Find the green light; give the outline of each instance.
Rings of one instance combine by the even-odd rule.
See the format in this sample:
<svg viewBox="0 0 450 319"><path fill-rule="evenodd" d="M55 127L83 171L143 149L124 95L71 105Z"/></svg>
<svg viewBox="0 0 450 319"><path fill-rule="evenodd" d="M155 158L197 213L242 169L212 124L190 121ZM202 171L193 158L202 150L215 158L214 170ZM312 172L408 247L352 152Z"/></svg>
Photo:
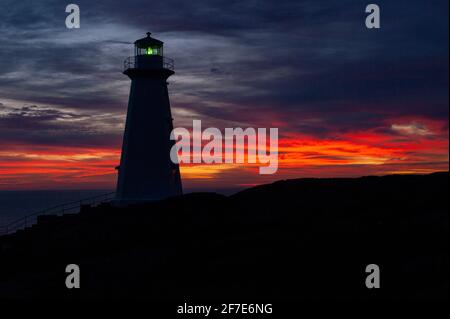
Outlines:
<svg viewBox="0 0 450 319"><path fill-rule="evenodd" d="M160 55L161 49L160 47L148 47L146 48L142 48L140 52L142 52L139 54L150 55Z"/></svg>

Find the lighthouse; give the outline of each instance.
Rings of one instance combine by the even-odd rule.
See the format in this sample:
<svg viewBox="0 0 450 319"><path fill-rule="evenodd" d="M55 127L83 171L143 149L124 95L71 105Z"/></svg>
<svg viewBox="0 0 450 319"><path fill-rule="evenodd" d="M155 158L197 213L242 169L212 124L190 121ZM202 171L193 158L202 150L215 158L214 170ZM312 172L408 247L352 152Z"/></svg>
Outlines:
<svg viewBox="0 0 450 319"><path fill-rule="evenodd" d="M163 53L163 42L152 37L150 33L145 37L134 42L134 56L127 58L124 63L124 72L131 80L131 84L120 164L118 168L118 180L116 194L116 202L121 205L157 200L182 194L181 178L178 164L172 162L170 158L170 150L175 142L169 138L173 127L167 83L167 79L174 74L174 65L173 60L166 58Z"/></svg>

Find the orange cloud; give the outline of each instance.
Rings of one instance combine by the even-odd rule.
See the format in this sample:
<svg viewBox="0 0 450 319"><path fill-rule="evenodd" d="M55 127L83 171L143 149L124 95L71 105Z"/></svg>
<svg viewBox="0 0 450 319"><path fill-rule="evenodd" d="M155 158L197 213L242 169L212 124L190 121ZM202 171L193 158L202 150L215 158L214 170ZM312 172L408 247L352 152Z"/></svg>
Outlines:
<svg viewBox="0 0 450 319"><path fill-rule="evenodd" d="M415 119L396 119L385 126L392 131L380 132L373 130L340 134L333 137L324 138L292 133L284 134L279 143L279 169L275 175L259 175L259 166L265 164L181 164L181 170L184 188L210 188L245 187L281 179L307 177L359 176L364 175L400 173L428 173L436 171L448 170L448 132L445 128L445 123L419 121ZM111 189L115 187L116 177L115 167L119 164L120 148L69 148L62 146L45 147L37 145L16 145L11 147L5 146L0 152L0 190L21 189L99 189Z"/></svg>

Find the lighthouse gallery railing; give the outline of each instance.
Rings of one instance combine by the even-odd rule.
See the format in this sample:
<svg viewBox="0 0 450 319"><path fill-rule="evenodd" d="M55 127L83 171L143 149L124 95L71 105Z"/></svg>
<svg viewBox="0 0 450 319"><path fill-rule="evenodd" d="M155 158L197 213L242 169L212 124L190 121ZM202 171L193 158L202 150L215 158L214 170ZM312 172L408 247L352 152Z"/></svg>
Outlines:
<svg viewBox="0 0 450 319"><path fill-rule="evenodd" d="M137 68L136 56L131 56L124 60L124 70L135 68ZM174 71L174 60L170 58L165 57L161 57L163 58L163 67L172 71Z"/></svg>

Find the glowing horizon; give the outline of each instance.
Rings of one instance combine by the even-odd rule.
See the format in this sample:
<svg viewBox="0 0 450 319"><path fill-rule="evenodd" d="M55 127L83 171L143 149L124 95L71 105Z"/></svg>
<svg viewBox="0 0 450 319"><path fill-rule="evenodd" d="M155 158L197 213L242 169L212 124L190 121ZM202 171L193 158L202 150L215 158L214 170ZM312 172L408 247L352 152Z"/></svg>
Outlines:
<svg viewBox="0 0 450 319"><path fill-rule="evenodd" d="M441 171L448 171L448 141L445 137L445 124L434 121L432 129L425 126L430 133L403 131L399 134L384 134L371 131L361 132L348 132L332 139L328 138L318 139L317 137L292 133L288 136L279 139L279 168L277 174L266 176L258 175L258 164L180 164L184 188L189 189L215 187L238 188L266 183L282 179L309 177L353 177L367 175L406 174L423 174ZM39 148L35 146L17 145L7 150L3 149L0 154L0 190L50 189L54 188L75 189L114 189L117 178L115 168L119 163L120 155L120 147L102 148L52 146ZM407 128L409 124L403 122L400 127Z"/></svg>

